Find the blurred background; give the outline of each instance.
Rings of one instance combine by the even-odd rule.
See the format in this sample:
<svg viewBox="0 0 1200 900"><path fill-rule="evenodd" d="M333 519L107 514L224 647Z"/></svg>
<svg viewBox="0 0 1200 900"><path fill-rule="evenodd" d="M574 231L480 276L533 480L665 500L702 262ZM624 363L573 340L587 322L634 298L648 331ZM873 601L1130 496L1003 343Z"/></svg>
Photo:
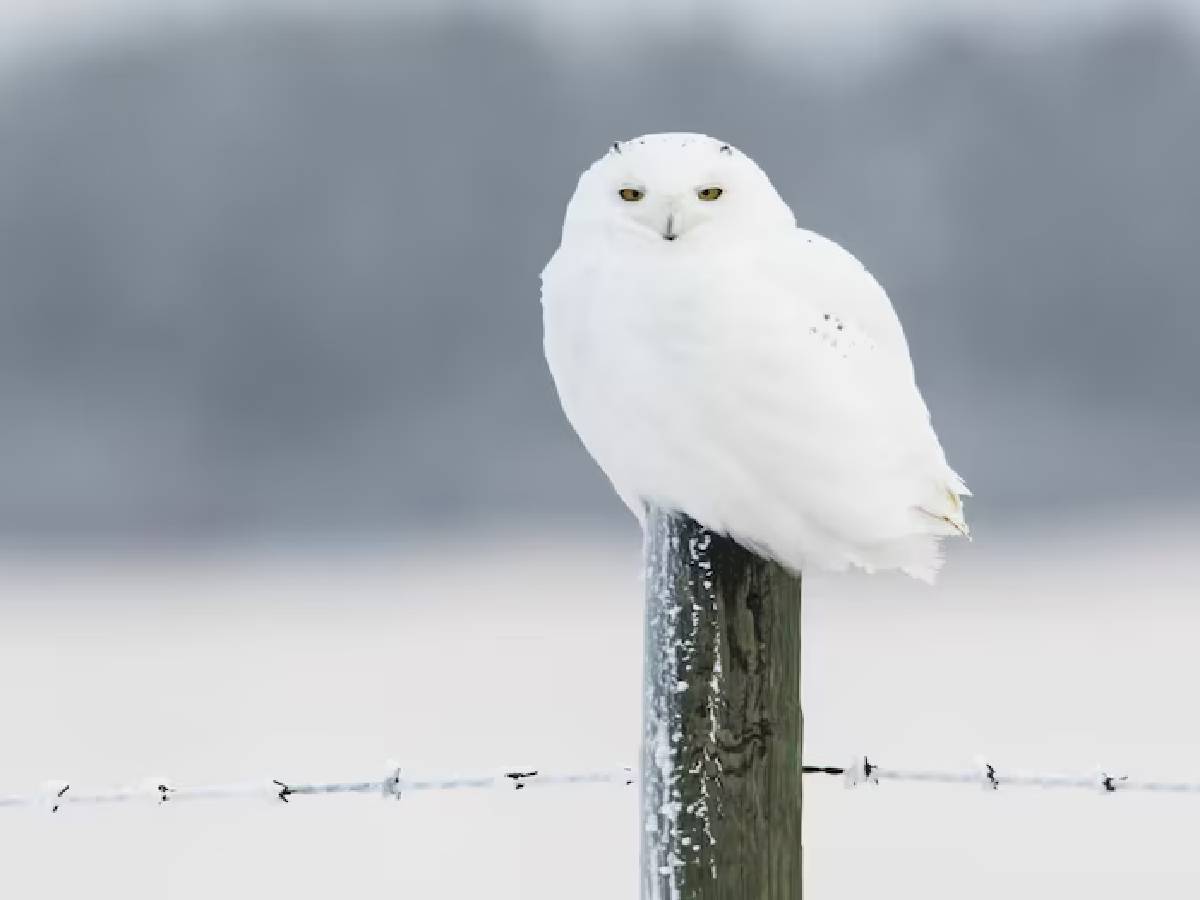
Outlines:
<svg viewBox="0 0 1200 900"><path fill-rule="evenodd" d="M0 794L50 778L137 779L163 765L190 782L271 775L282 758L320 778L357 777L388 757L478 767L558 754L565 764L621 765L636 757L640 644L636 529L563 420L542 358L538 274L553 250L576 175L615 140L666 129L704 131L736 144L760 162L804 225L844 243L887 287L906 327L922 387L950 459L973 487L977 543L953 550L947 578L932 592L885 578L813 579L805 663L810 755L893 749L896 764L950 764L997 746L1030 766L1088 770L1106 752L1160 775L1200 750L1200 725L1179 714L1200 671L1179 639L1199 626L1200 582L1187 563L1200 530L1200 301L1193 274L1200 245L1200 13L1191 2L870 0L802 6L775 2L406 3L0 0ZM120 883L124 896L206 897L233 878L260 894L390 896L559 897L581 859L605 860L572 897L633 896L634 798L591 795L544 807L494 799L398 814L331 802L323 811L215 809L153 825L132 816L37 825L0 810L0 833L28 850L0 875L0 893L53 898ZM1121 895L1195 895L1200 873L1156 837L1187 808L1118 798L1129 818L1098 824L1093 798L1014 801L1001 816L977 798L860 801L816 788L807 811L810 859L820 896L850 896L909 879L921 897ZM75 886L41 877L64 843L88 862ZM272 862L288 844L325 859L281 877ZM479 847L478 883L458 868L464 827ZM345 869L393 847L408 827L396 867ZM978 851L981 840L1028 842L1003 860ZM883 861L866 873L853 849L867 842ZM1119 850L1098 855L1096 828ZM128 854L157 842L153 862Z"/></svg>

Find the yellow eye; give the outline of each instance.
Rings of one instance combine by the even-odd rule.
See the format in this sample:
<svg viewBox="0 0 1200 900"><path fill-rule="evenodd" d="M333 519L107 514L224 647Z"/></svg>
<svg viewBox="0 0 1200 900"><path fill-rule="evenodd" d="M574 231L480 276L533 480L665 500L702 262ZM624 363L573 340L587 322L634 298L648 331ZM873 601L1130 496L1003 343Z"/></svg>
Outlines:
<svg viewBox="0 0 1200 900"><path fill-rule="evenodd" d="M714 201L721 197L723 193L723 189L719 187L709 187L699 190L697 193L698 198L703 201Z"/></svg>
<svg viewBox="0 0 1200 900"><path fill-rule="evenodd" d="M633 202L641 200L644 196L644 191L636 188L626 187L620 190L619 194L622 199L629 202Z"/></svg>

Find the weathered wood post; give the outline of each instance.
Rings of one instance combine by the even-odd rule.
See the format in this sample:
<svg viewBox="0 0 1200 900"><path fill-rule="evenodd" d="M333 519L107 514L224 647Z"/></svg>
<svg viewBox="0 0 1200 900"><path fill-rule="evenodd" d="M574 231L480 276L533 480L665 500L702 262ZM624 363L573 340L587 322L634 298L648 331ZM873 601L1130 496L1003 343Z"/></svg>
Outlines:
<svg viewBox="0 0 1200 900"><path fill-rule="evenodd" d="M641 807L641 895L644 900L800 900L802 893L801 809L802 805L802 715L800 699L801 579L681 514L649 509L645 536L646 602Z"/></svg>

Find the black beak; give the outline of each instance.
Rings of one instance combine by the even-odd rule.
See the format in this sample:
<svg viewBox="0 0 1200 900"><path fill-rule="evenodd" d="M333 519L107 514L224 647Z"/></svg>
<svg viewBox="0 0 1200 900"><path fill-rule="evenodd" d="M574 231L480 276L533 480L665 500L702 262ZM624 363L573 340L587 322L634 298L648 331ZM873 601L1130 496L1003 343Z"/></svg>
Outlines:
<svg viewBox="0 0 1200 900"><path fill-rule="evenodd" d="M663 238L668 241L674 241L678 235L674 232L673 225L673 216L669 216L667 222L666 230L663 233Z"/></svg>

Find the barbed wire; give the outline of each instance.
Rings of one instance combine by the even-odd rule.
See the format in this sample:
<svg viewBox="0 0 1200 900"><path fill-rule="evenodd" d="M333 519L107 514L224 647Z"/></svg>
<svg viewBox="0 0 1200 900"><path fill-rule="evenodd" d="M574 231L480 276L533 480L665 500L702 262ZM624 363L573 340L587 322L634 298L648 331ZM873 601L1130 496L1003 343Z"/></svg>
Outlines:
<svg viewBox="0 0 1200 900"><path fill-rule="evenodd" d="M499 790L520 791L531 788L594 785L631 786L638 780L632 767L569 772L518 769L478 774L408 777L399 766L392 765L380 780L317 782L293 782L276 779L221 785L177 785L163 778L149 778L134 786L95 790L77 786L67 781L50 781L33 793L0 795L0 808L42 808L54 814L71 805L89 806L141 802L159 805L197 800L261 799L289 803L293 797L344 794L372 794L397 801L409 793L463 790ZM846 766L803 766L805 775L839 776L847 788L887 781L953 785L974 785L990 791L1011 787L1086 789L1104 793L1131 792L1200 794L1200 782L1136 779L1098 769L1086 775L1047 774L1024 771L1001 771L982 758L969 770L901 769L877 765L862 755Z"/></svg>
<svg viewBox="0 0 1200 900"><path fill-rule="evenodd" d="M1104 793L1132 792L1200 794L1200 782L1134 779L1126 775L1117 775L1099 768L1086 775L1051 774L1017 770L1001 771L985 759L978 759L972 770L897 769L876 765L866 756L856 757L847 767L804 767L805 773L840 776L847 788L889 781L955 785L976 785L990 792L1009 787L1031 787L1047 789L1087 789Z"/></svg>
<svg viewBox="0 0 1200 900"><path fill-rule="evenodd" d="M529 769L465 775L406 777L399 766L392 766L385 777L377 780L327 782L294 782L275 779L224 785L177 785L165 779L151 778L133 786L92 791L65 781L49 781L36 793L0 795L0 808L41 807L55 813L70 805L99 805L138 802L160 804L202 800L265 799L286 802L297 796L348 794L371 794L397 800L407 794L429 791L478 790L492 789L521 791L525 789L558 786L615 784L630 785L636 781L632 768L570 772L551 772Z"/></svg>

